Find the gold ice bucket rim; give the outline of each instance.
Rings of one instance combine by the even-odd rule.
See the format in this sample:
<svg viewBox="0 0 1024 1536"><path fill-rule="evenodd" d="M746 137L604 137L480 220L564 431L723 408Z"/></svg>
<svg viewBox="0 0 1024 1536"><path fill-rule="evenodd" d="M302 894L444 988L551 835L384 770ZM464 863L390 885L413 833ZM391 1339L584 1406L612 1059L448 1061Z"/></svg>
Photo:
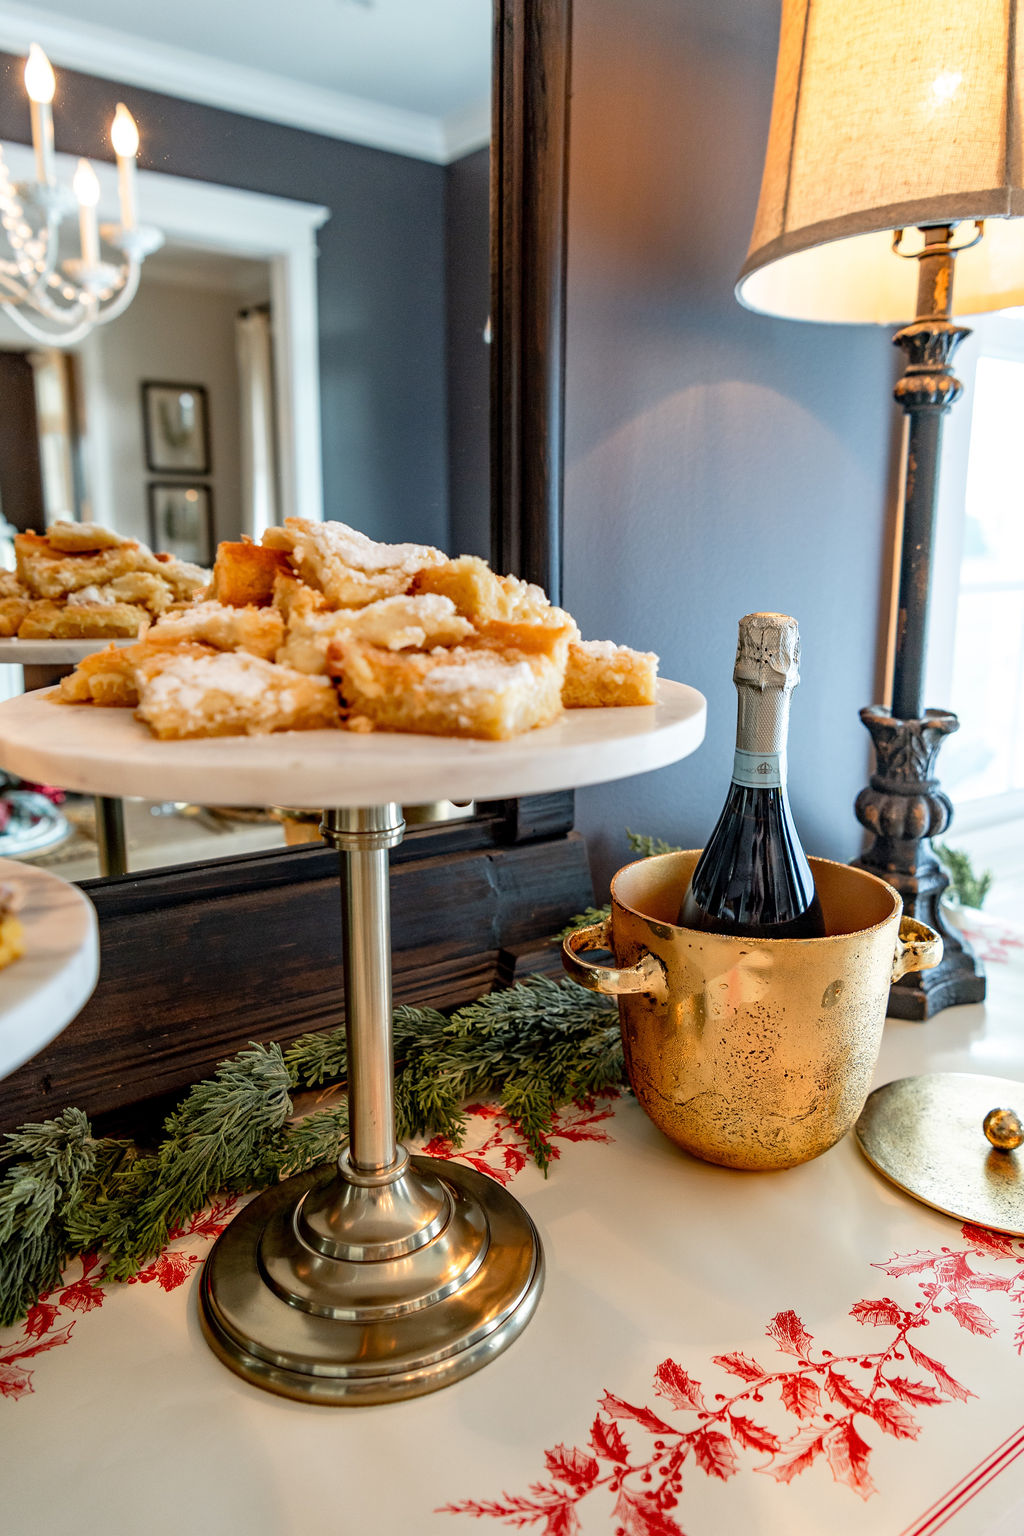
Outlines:
<svg viewBox="0 0 1024 1536"><path fill-rule="evenodd" d="M811 859L829 932L822 938L770 939L703 932L673 921L700 850L680 850L630 862L614 878L609 916L571 931L563 941L563 967L587 990L617 997L628 1078L645 1113L673 1142L705 1160L738 1169L781 1169L804 1162L832 1146L854 1123L868 1093L884 1026L888 987L908 971L930 968L942 959L942 935L905 914L898 890L872 873L834 861ZM582 957L594 950L612 950L613 966ZM765 1069L751 1072L754 1057Z"/></svg>
<svg viewBox="0 0 1024 1536"><path fill-rule="evenodd" d="M774 946L780 944L820 944L832 942L840 942L850 937L850 932L874 933L902 913L902 897L893 885L873 873L839 861L809 855L808 860L813 873L819 868L837 871L844 877L848 875L862 879L870 886L876 886L892 900L890 910L875 923L844 932L829 933L821 937L809 938L777 938L761 937L744 939L745 943ZM665 853L644 856L620 867L610 882L610 890L613 901L633 916L648 922L654 921L678 930L700 934L702 938L715 936L642 910L624 899L616 888L624 876L641 865L649 868L655 862L692 858L695 864L703 849L675 849Z"/></svg>

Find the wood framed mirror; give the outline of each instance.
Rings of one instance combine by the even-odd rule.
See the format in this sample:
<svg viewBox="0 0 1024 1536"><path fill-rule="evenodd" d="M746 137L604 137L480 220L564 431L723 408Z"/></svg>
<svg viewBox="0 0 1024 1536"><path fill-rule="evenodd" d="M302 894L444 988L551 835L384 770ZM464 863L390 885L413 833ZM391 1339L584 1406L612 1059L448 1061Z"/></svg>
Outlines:
<svg viewBox="0 0 1024 1536"><path fill-rule="evenodd" d="M125 1106L176 1094L249 1039L287 1039L340 1020L342 999L335 854L318 845L83 882L100 915L102 976L94 997L65 1034L3 1084L0 1129L78 1102L92 1116L122 1112ZM571 0L494 0L490 206L490 508L493 564L544 584L556 600L560 589L566 199ZM589 898L590 884L584 849L572 835L572 795L483 804L471 819L411 829L393 856L395 1000L455 1005L518 973L523 957Z"/></svg>

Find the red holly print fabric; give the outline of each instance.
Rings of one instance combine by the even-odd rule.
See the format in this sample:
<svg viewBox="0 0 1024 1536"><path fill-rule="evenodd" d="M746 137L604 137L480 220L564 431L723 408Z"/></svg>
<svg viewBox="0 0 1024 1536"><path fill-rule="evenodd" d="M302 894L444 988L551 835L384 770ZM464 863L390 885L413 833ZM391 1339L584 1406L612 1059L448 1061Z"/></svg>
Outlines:
<svg viewBox="0 0 1024 1536"><path fill-rule="evenodd" d="M34 1390L32 1369L26 1362L71 1340L78 1315L103 1305L114 1287L102 1285L104 1266L101 1255L92 1254L75 1261L57 1289L41 1297L17 1330L6 1330L0 1337L0 1395L13 1400ZM492 1105L468 1105L472 1118L467 1145L456 1150L446 1138L436 1136L424 1149L427 1155L464 1162L507 1186L532 1160L519 1124ZM156 1284L167 1293L188 1281L205 1259L210 1244L224 1230L241 1203L233 1197L215 1203L172 1232L165 1251L136 1274L128 1284ZM591 1099L570 1105L558 1112L546 1139L549 1158L556 1160L560 1155L560 1143L613 1141L605 1122L611 1120L619 1090L609 1090Z"/></svg>
<svg viewBox="0 0 1024 1536"><path fill-rule="evenodd" d="M493 1105L473 1104L467 1106L467 1113L481 1123L471 1125L465 1144L456 1150L448 1138L438 1135L423 1146L422 1151L427 1156L461 1161L507 1186L532 1160L527 1142L517 1121L511 1119L499 1108ZM614 1110L611 1102L620 1096L617 1088L565 1107L556 1113L552 1126L543 1138L549 1159L555 1162L561 1155L559 1142L593 1142L609 1144L613 1141L605 1123L613 1118Z"/></svg>
<svg viewBox="0 0 1024 1536"><path fill-rule="evenodd" d="M684 1536L676 1516L692 1477L727 1479L754 1471L786 1485L818 1465L837 1483L866 1501L877 1491L869 1470L873 1445L884 1435L899 1441L918 1439L931 1409L964 1405L976 1395L923 1346L954 1326L986 1340L1009 1327L1017 1355L1024 1354L1024 1243L965 1224L962 1228L963 1248L902 1254L871 1266L898 1283L893 1289L917 1288L917 1298L870 1296L854 1302L849 1313L868 1333L863 1352L838 1355L820 1345L794 1310L781 1311L766 1324L766 1346L756 1357L739 1350L714 1356L698 1379L675 1359L664 1360L654 1368L650 1401L638 1404L605 1390L584 1444L559 1444L544 1453L546 1476L531 1485L527 1494L451 1503L441 1511L542 1530L544 1536L576 1536L581 1505L601 1501L618 1536Z"/></svg>
<svg viewBox="0 0 1024 1536"><path fill-rule="evenodd" d="M102 1284L104 1265L101 1255L91 1254L76 1260L57 1288L39 1298L17 1330L6 1330L0 1340L0 1395L14 1400L34 1391L33 1370L24 1363L71 1340L79 1316L103 1305L113 1289ZM157 1283L166 1292L183 1284L205 1257L206 1244L225 1228L238 1206L238 1200L230 1198L214 1204L171 1233L168 1247L151 1263L134 1276L130 1284ZM204 1246L201 1252L188 1251L197 1241Z"/></svg>

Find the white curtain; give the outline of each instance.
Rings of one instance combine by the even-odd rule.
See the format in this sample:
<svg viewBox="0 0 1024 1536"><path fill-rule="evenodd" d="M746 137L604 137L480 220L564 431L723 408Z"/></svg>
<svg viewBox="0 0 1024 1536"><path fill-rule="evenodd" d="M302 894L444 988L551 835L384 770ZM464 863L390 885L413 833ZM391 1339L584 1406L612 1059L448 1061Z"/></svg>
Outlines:
<svg viewBox="0 0 1024 1536"><path fill-rule="evenodd" d="M241 311L236 320L236 340L240 385L241 447L242 532L259 541L264 530L279 521L278 470L274 394L273 346L270 314L265 308Z"/></svg>

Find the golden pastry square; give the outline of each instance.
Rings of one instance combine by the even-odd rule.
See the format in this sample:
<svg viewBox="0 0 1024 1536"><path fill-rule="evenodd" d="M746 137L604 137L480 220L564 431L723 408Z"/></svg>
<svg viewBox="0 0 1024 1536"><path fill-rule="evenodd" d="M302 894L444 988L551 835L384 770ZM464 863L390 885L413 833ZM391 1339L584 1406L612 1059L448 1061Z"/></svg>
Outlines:
<svg viewBox="0 0 1024 1536"><path fill-rule="evenodd" d="M395 652L352 638L344 638L329 647L328 660L331 671L338 677L343 702L352 715L368 720L379 730L504 740L552 722L561 714L561 688L564 668L546 654L511 654L498 649L458 647L430 652Z"/></svg>
<svg viewBox="0 0 1024 1536"><path fill-rule="evenodd" d="M21 956L25 950L23 925L20 919L12 912L0 913L0 968L6 967Z"/></svg>
<svg viewBox="0 0 1024 1536"><path fill-rule="evenodd" d="M542 624L499 620L482 621L476 625L473 633L465 643L469 647L479 647L507 654L512 659L518 659L522 656L537 655L548 657L564 672L567 666L569 647L577 633L575 622L559 609L550 609L551 622Z"/></svg>
<svg viewBox="0 0 1024 1536"><path fill-rule="evenodd" d="M126 573L95 589L87 587L80 590L82 600L110 603L119 602L144 607L148 613L155 616L167 610L175 599L171 587L160 577L149 572L140 570Z"/></svg>
<svg viewBox="0 0 1024 1536"><path fill-rule="evenodd" d="M48 526L44 537L52 550L64 553L93 552L127 543L134 542L98 524L60 519Z"/></svg>
<svg viewBox="0 0 1024 1536"><path fill-rule="evenodd" d="M415 577L411 590L418 593L434 593L446 596L453 602L458 612L476 623L494 621L561 624L569 617L553 606L541 588L512 576L498 576L481 557L465 555L422 569Z"/></svg>
<svg viewBox="0 0 1024 1536"><path fill-rule="evenodd" d="M160 644L187 640L207 644L221 651L241 650L271 660L283 641L285 625L281 615L275 608L250 605L242 607L228 607L214 601L205 601L163 616L154 624L153 637Z"/></svg>
<svg viewBox="0 0 1024 1536"><path fill-rule="evenodd" d="M55 702L67 704L94 704L106 707L133 707L139 702L131 653L137 648L110 646L83 659L72 673L61 679L54 697Z"/></svg>
<svg viewBox="0 0 1024 1536"><path fill-rule="evenodd" d="M53 548L48 538L32 533L22 533L14 539L18 576L30 592L39 597L52 600L89 586L102 586L120 576L140 570L158 573L159 565L151 550L134 541L126 541L94 551L63 551Z"/></svg>
<svg viewBox="0 0 1024 1536"><path fill-rule="evenodd" d="M381 543L337 520L320 523L288 517L283 526L268 529L263 536L264 547L286 554L295 573L310 587L324 594L333 608L357 608L382 598L405 594L418 570L445 560L444 555L434 547L410 543L400 544Z"/></svg>
<svg viewBox="0 0 1024 1536"><path fill-rule="evenodd" d="M159 578L169 586L175 600L179 602L192 600L210 586L212 572L196 564L179 559L164 552L157 552L154 557Z"/></svg>
<svg viewBox="0 0 1024 1536"><path fill-rule="evenodd" d="M154 656L170 650L181 656L200 656L216 654L210 647L189 643L182 643L169 639L164 644L156 631L152 629L145 639L132 646L109 646L83 659L72 673L61 679L53 698L54 702L65 704L91 704L102 707L134 707L138 704L137 667L148 664Z"/></svg>
<svg viewBox="0 0 1024 1536"><path fill-rule="evenodd" d="M33 605L32 599L25 596L12 596L0 596L0 637L9 638L17 635L20 626Z"/></svg>
<svg viewBox="0 0 1024 1536"><path fill-rule="evenodd" d="M281 552L243 540L238 542L227 541L219 543L214 564L210 593L211 598L225 605L243 607L251 605L266 606L272 602L276 577L290 573L287 560Z"/></svg>
<svg viewBox="0 0 1024 1536"><path fill-rule="evenodd" d="M609 641L573 641L568 646L568 659L562 696L566 708L650 706L655 703L658 659L654 653L642 653Z"/></svg>
<svg viewBox="0 0 1024 1536"><path fill-rule="evenodd" d="M139 694L137 714L161 740L338 727L340 723L337 695L328 679L312 677L244 652L216 652L202 657L154 647L152 654L138 661L135 668Z"/></svg>
<svg viewBox="0 0 1024 1536"><path fill-rule="evenodd" d="M102 639L133 638L144 632L151 620L146 608L126 603L94 603L90 602L61 604L50 601L39 601L32 604L18 630L18 637L24 639Z"/></svg>
<svg viewBox="0 0 1024 1536"><path fill-rule="evenodd" d="M327 601L323 594L309 587L301 581L288 569L279 572L275 578L272 591L272 604L281 614L287 625L295 614L306 616L316 612L328 611ZM286 567L288 562L282 561Z"/></svg>

